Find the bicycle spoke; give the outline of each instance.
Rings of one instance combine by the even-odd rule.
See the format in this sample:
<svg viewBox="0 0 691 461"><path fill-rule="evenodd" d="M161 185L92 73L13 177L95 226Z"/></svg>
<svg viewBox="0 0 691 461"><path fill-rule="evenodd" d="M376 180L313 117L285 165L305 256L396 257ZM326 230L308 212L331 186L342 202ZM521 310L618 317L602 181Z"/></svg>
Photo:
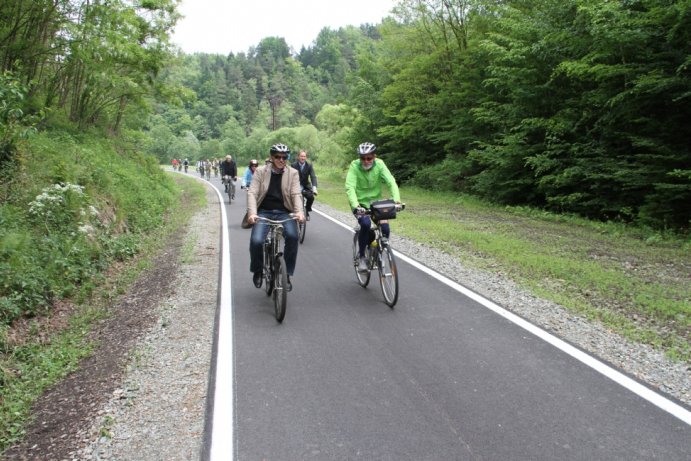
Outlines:
<svg viewBox="0 0 691 461"><path fill-rule="evenodd" d="M353 261L356 278L359 284L363 287L367 287L370 280L370 272L369 268L366 272L360 272L358 269L359 261L359 257L358 232L355 232L353 239Z"/></svg>
<svg viewBox="0 0 691 461"><path fill-rule="evenodd" d="M276 320L280 323L283 321L285 316L287 303L287 274L284 258L280 256L275 258L274 265L275 274L274 303Z"/></svg>

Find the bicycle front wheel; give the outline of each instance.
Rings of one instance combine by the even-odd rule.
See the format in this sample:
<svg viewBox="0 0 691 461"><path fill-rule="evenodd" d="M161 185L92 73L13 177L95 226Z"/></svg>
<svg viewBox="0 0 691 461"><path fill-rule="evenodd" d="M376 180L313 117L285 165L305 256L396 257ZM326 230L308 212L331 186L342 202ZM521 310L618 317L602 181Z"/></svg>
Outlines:
<svg viewBox="0 0 691 461"><path fill-rule="evenodd" d="M273 289L273 265L272 260L273 258L271 245L265 244L264 247L264 264L263 268L264 286L267 296L271 296Z"/></svg>
<svg viewBox="0 0 691 461"><path fill-rule="evenodd" d="M398 275L396 262L391 249L387 244L380 249L379 266L379 272L381 289L386 303L389 307L393 308L397 301L399 288L398 287Z"/></svg>
<svg viewBox="0 0 691 461"><path fill-rule="evenodd" d="M283 321L286 313L287 299L287 273L284 258L281 256L275 258L274 263L274 271L275 283L273 296L274 296L275 319L280 323Z"/></svg>
<svg viewBox="0 0 691 461"><path fill-rule="evenodd" d="M359 262L358 239L359 232L355 232L353 239L353 245L352 249L353 263L357 281L363 287L367 287L370 280L370 269L361 273L358 269Z"/></svg>
<svg viewBox="0 0 691 461"><path fill-rule="evenodd" d="M302 223L298 222L298 231L299 243L303 243L305 238L306 232L306 227L307 223L305 219Z"/></svg>
<svg viewBox="0 0 691 461"><path fill-rule="evenodd" d="M232 183L233 182L229 181L227 186L228 202L230 205L232 202L233 194L232 187Z"/></svg>

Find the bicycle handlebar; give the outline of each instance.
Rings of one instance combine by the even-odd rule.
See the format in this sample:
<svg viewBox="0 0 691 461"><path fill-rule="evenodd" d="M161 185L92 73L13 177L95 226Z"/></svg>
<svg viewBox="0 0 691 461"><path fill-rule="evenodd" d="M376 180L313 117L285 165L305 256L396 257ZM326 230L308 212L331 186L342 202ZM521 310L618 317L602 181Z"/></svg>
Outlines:
<svg viewBox="0 0 691 461"><path fill-rule="evenodd" d="M291 220L296 220L297 216L296 215L291 213L289 218L282 220L273 220L261 216L257 216L257 220L260 220L265 222L269 224L279 225Z"/></svg>
<svg viewBox="0 0 691 461"><path fill-rule="evenodd" d="M355 209L357 216L363 216L372 214L371 210L363 207L359 207ZM405 209L405 203L396 203L395 206L397 212Z"/></svg>

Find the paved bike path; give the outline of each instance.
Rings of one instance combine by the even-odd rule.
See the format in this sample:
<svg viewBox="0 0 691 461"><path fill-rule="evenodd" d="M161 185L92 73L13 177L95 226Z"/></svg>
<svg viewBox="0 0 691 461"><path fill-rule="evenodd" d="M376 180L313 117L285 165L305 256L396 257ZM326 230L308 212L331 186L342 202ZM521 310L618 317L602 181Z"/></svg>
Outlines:
<svg viewBox="0 0 691 461"><path fill-rule="evenodd" d="M426 459L691 459L691 427L474 301L399 260L401 290L398 304L393 311L383 303L377 279L373 278L368 289L357 286L350 261L352 234L315 213L308 225L307 237L300 249L285 321L280 325L274 320L271 299L252 285L248 251L250 231L239 228L244 208L244 192L238 191L238 200L227 206L231 246L235 395L234 447L237 459L274 459L278 460L333 459L421 460Z"/></svg>

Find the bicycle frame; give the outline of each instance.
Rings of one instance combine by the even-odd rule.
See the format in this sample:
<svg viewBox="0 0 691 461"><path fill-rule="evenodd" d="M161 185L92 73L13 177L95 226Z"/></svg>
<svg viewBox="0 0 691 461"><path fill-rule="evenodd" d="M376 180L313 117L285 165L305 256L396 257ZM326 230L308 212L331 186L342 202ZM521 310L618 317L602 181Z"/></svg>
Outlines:
<svg viewBox="0 0 691 461"><path fill-rule="evenodd" d="M291 217L283 220L273 220L259 216L258 220L265 222L269 227L266 237L263 244L263 275L267 296L273 296L275 314L277 322L281 323L285 317L287 302L287 272L282 250L281 245L284 230L283 224L288 221L297 218L291 214Z"/></svg>

